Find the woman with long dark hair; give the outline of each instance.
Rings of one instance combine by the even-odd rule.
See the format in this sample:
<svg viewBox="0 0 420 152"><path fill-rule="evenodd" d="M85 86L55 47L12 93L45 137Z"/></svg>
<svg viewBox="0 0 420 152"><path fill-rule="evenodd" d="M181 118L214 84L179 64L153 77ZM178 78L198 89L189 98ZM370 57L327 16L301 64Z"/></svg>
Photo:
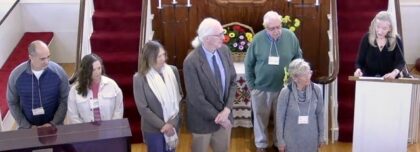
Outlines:
<svg viewBox="0 0 420 152"><path fill-rule="evenodd" d="M71 87L70 92L68 98L68 109L67 113L68 119L70 123L78 123L98 121L104 120L121 119L123 116L124 107L123 104L123 97L122 92L115 81L108 77L104 75L105 72L101 58L95 54L90 54L83 57L80 64L79 70L77 73L77 79L75 84Z"/></svg>

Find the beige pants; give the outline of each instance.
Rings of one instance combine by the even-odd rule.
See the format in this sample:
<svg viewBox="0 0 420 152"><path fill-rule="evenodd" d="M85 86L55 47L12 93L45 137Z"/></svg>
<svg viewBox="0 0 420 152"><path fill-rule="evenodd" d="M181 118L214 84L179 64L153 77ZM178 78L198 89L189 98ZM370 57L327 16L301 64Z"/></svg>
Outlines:
<svg viewBox="0 0 420 152"><path fill-rule="evenodd" d="M258 148L267 148L269 145L269 132L268 128L269 120L271 113L274 117L274 123L272 124L276 124L276 120L277 102L280 91L274 92L270 92L253 89L251 93L251 97L252 107L254 118L253 123L254 127L253 127L255 139L255 146ZM273 138L273 144L277 146L278 145L276 135L276 127L274 127L272 132Z"/></svg>
<svg viewBox="0 0 420 152"><path fill-rule="evenodd" d="M206 134L200 134L192 133L193 138L192 141L192 152L208 152L208 149L210 145L213 151L214 152L228 152L229 150L231 132L231 128L229 129L225 129L221 127L218 131L212 133Z"/></svg>

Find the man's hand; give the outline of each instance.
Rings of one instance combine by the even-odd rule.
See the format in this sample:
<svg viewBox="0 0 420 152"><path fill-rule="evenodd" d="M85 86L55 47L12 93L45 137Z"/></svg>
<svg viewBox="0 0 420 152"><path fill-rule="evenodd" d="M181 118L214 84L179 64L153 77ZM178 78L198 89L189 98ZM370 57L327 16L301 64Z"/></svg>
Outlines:
<svg viewBox="0 0 420 152"><path fill-rule="evenodd" d="M49 123L46 123L40 126L37 127L39 128L45 127L49 127L53 126Z"/></svg>
<svg viewBox="0 0 420 152"><path fill-rule="evenodd" d="M219 112L220 113L216 116L215 121L216 124L221 124L222 122L229 121L228 119L230 112L231 112L229 108L225 107L223 111Z"/></svg>
<svg viewBox="0 0 420 152"><path fill-rule="evenodd" d="M228 129L232 128L232 124L231 124L230 120L226 120L228 121L224 121L220 123L219 123L223 128Z"/></svg>

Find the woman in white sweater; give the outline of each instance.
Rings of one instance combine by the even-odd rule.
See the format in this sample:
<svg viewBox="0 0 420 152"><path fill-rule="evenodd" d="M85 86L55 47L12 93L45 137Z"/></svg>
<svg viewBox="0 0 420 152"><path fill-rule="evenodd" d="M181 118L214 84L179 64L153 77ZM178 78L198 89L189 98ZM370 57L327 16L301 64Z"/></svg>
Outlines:
<svg viewBox="0 0 420 152"><path fill-rule="evenodd" d="M122 92L115 81L104 75L104 71L102 61L100 57L94 54L90 54L83 57L79 69L77 73L77 80L75 84L71 87L68 98L68 106L67 117L70 124L78 123L99 121L117 119L121 119L123 116L124 107L123 104L123 97Z"/></svg>

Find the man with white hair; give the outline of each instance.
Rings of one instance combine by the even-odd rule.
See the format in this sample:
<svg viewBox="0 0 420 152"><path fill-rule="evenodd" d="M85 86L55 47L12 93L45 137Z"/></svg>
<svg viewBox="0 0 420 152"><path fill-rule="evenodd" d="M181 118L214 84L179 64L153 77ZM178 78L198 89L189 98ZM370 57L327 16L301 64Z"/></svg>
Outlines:
<svg viewBox="0 0 420 152"><path fill-rule="evenodd" d="M197 36L192 44L195 49L189 53L184 62L183 67L184 77L187 95L187 127L192 133L192 152L207 152L209 144L214 152L225 152L229 151L230 137L233 118L231 111L236 90L235 80L236 74L228 47L223 44L223 28L219 21L212 18L205 18L200 24L197 31Z"/></svg>
<svg viewBox="0 0 420 152"><path fill-rule="evenodd" d="M281 17L276 11L268 11L263 18L263 26L266 28L255 35L251 45L248 49L244 62L247 85L251 88L251 98L253 113L253 117L255 144L258 152L265 152L267 147L269 146L268 139L268 127L270 115L271 113L274 117L274 121L276 121L275 115L279 93L283 86L283 82L285 67L294 59L302 57L298 40L294 33L287 29L282 27L282 22ZM278 143L275 136L275 126L274 128L273 134L274 148Z"/></svg>

